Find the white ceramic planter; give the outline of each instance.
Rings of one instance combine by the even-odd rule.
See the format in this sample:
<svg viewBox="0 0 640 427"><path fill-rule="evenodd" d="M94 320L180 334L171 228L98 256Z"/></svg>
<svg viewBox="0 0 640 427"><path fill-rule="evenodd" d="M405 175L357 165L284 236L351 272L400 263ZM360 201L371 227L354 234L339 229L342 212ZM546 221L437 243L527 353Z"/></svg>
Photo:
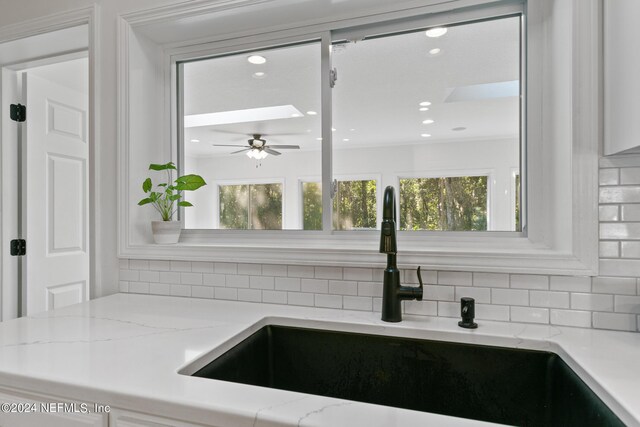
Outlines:
<svg viewBox="0 0 640 427"><path fill-rule="evenodd" d="M154 240L156 244L173 244L178 243L181 232L181 222L177 221L152 221L152 231Z"/></svg>

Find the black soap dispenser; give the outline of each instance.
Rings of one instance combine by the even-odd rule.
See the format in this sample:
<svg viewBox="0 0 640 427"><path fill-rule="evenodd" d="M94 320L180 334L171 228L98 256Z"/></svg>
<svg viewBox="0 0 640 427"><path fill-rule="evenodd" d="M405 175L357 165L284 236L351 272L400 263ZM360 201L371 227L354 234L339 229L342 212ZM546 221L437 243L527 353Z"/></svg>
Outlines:
<svg viewBox="0 0 640 427"><path fill-rule="evenodd" d="M474 329L478 327L477 323L474 322L475 312L475 299L468 297L464 297L460 299L461 307L461 314L462 320L458 322L458 325L463 328Z"/></svg>

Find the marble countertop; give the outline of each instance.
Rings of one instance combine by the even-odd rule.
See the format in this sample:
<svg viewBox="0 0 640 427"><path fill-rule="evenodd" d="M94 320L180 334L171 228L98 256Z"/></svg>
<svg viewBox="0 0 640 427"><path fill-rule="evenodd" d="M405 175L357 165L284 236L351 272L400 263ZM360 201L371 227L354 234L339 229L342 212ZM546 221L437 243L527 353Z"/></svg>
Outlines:
<svg viewBox="0 0 640 427"><path fill-rule="evenodd" d="M115 407L208 425L225 426L345 426L364 425L375 427L439 425L462 426L487 424L481 422L337 399L186 376L177 373L195 360L212 357L266 324L294 325L359 332L552 351L558 354L627 425L640 425L640 334L559 327L483 321L477 330L466 330L458 327L456 319L408 316L399 325L382 322L377 313L159 296L118 294L30 317L0 323L0 385L70 399L107 404Z"/></svg>

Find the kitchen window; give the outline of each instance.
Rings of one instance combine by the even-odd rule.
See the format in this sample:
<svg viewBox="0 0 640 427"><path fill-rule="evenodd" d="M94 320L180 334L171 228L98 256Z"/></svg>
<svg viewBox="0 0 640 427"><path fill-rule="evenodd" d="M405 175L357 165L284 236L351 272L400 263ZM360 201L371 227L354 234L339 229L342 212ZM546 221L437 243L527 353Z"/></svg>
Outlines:
<svg viewBox="0 0 640 427"><path fill-rule="evenodd" d="M219 207L218 208L220 229L278 230L282 229L282 184L274 183L261 184L219 185L218 190Z"/></svg>

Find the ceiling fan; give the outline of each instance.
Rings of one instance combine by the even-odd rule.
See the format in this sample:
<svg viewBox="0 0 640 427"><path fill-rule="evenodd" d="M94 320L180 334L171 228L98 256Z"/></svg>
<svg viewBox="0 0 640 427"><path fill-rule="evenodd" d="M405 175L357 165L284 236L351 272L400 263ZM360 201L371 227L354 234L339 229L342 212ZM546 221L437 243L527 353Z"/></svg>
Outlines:
<svg viewBox="0 0 640 427"><path fill-rule="evenodd" d="M258 134L251 134L252 138L248 140L248 146L236 144L212 144L213 146L236 147L246 147L240 150L235 151L229 154L236 154L246 152L248 157L260 160L265 158L269 154L277 156L281 155L282 153L274 149L300 149L299 145L267 145L267 140L261 137L264 135Z"/></svg>

